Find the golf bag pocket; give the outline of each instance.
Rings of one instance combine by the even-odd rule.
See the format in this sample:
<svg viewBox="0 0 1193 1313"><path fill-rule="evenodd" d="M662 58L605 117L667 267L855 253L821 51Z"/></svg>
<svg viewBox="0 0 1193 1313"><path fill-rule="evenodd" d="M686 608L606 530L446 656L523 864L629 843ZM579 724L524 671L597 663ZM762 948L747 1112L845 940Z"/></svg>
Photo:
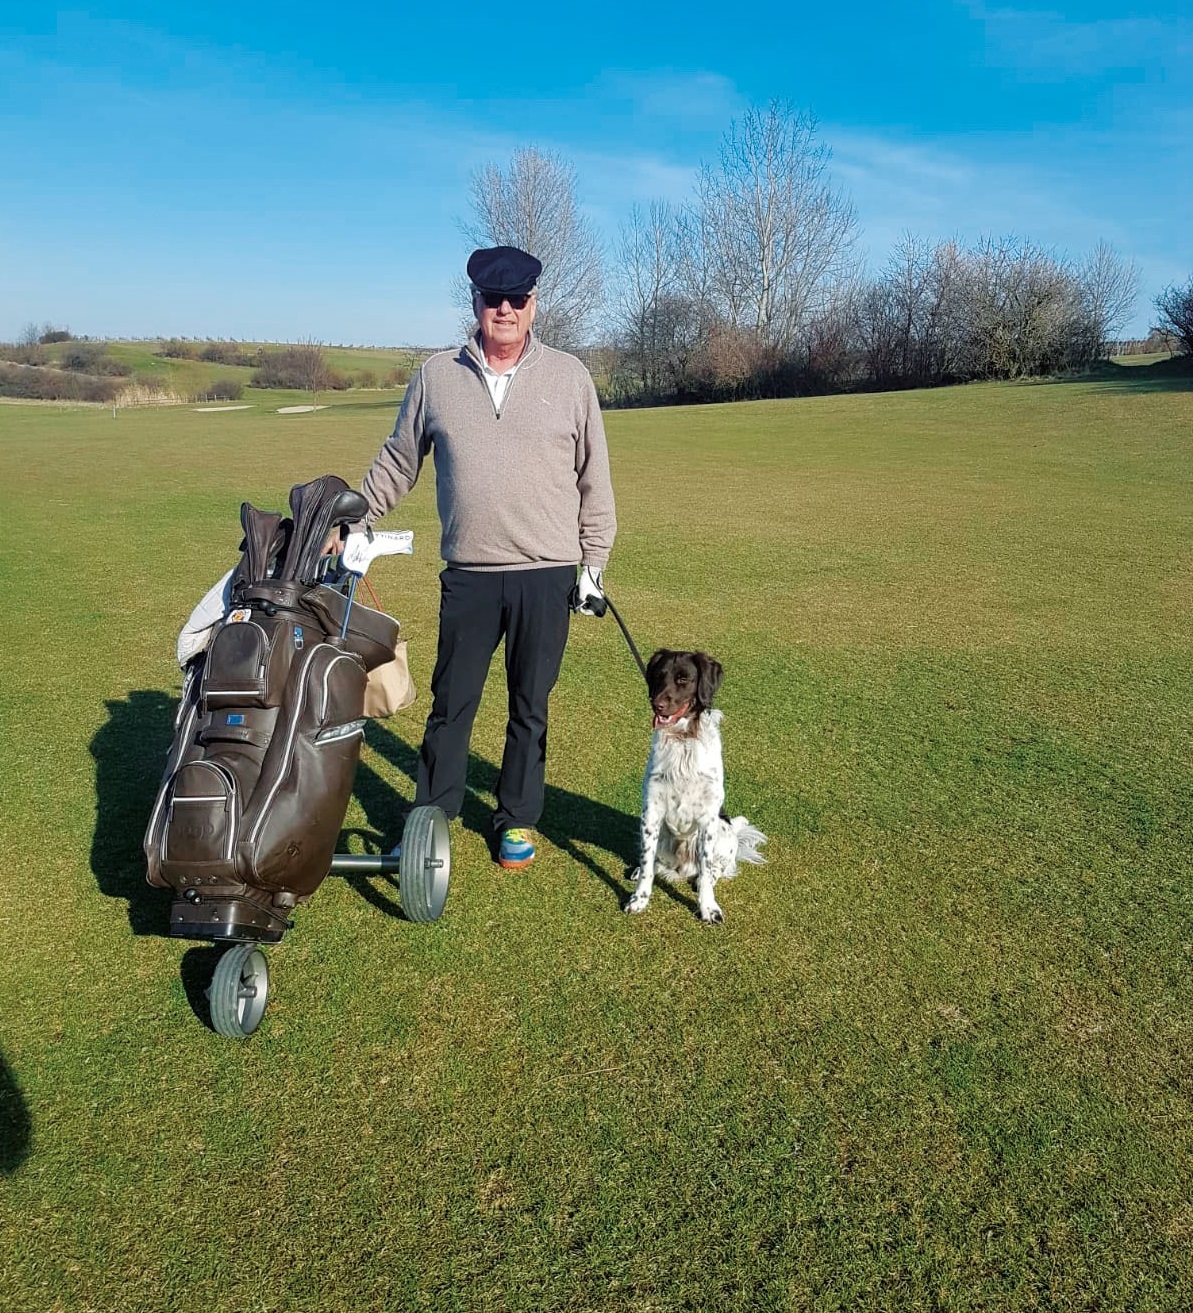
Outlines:
<svg viewBox="0 0 1193 1313"><path fill-rule="evenodd" d="M203 677L202 696L204 708L209 711L226 707L272 707L280 704L284 688L288 640L293 628L298 634L292 641L299 651L304 641L301 625L292 626L284 622L268 621L268 628L251 618L227 621L217 632L210 647Z"/></svg>
<svg viewBox="0 0 1193 1313"><path fill-rule="evenodd" d="M197 877L234 879L236 838L241 811L240 792L235 774L219 762L199 759L178 767L167 786L167 802L160 839L161 870L168 884L191 883Z"/></svg>
<svg viewBox="0 0 1193 1313"><path fill-rule="evenodd" d="M268 747L279 715L278 708L252 708L236 707L213 710L200 720L196 736L197 743L205 748L218 744L242 745L259 749L261 753Z"/></svg>
<svg viewBox="0 0 1193 1313"><path fill-rule="evenodd" d="M349 800L364 730L363 708L365 673L359 657L324 642L293 668L286 703L286 721L277 726L263 761L260 778L239 833L240 874L247 882L275 892L285 890L304 897L314 892L327 874Z"/></svg>

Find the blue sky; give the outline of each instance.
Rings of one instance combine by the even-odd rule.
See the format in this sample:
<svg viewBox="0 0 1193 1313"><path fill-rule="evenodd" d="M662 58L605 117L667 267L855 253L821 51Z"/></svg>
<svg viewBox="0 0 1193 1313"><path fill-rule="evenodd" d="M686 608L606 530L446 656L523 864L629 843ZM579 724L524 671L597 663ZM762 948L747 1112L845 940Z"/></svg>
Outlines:
<svg viewBox="0 0 1193 1313"><path fill-rule="evenodd" d="M699 164L713 161L724 129L748 107L778 96L816 114L837 181L854 200L869 261L879 267L904 229L929 238L1017 235L1077 256L1103 238L1140 267L1143 290L1130 332L1145 332L1156 292L1193 274L1193 13L1125 0L1005 7L972 2L704 5L654 7L521 3L496 12L474 5L307 5L304 0L57 7L9 0L0 6L0 338L13 338L27 322L51 321L94 336L180 335L383 344L445 344L457 333L449 289L469 250L459 231L472 172L529 144L561 153L576 166L582 206L610 245L633 203L687 198Z"/></svg>

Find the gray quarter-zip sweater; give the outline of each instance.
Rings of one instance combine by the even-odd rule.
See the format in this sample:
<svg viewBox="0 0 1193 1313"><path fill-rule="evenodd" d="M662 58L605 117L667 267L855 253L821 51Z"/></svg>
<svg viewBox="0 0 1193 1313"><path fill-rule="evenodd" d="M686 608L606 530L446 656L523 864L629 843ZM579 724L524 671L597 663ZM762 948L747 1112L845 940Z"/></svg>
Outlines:
<svg viewBox="0 0 1193 1313"><path fill-rule="evenodd" d="M414 485L427 454L434 450L442 558L454 567L494 571L582 564L604 569L613 544L616 522L605 435L595 388L586 367L572 355L547 347L532 336L498 413L482 372L480 334L458 350L436 353L424 363L408 387L395 426L364 479L362 490L370 506L369 522L387 513Z"/></svg>

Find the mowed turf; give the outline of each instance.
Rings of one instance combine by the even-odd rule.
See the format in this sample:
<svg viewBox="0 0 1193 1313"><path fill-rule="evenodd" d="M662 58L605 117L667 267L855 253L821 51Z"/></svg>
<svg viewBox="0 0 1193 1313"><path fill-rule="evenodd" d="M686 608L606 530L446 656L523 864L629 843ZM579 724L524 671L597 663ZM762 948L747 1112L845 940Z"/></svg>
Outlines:
<svg viewBox="0 0 1193 1313"><path fill-rule="evenodd" d="M392 883L330 877L270 959L274 989L262 1029L244 1044L218 1039L201 1019L214 949L163 937L168 896L144 887L140 840L166 748L179 679L171 654L180 619L235 556L240 500L281 508L290 484L330 470L357 481L392 422L392 405L340 404L311 415L0 407L4 555L3 820L0 1307L16 1310L463 1310L1186 1309L1193 1300L1193 770L1193 467L1188 390L1151 388L1142 382L999 386L607 415L621 529L606 582L641 647L702 646L722 660L729 805L769 833L768 862L719 891L727 925L701 927L688 892L660 889L644 917L622 915L650 722L637 671L613 621L577 620L552 709L549 788L539 861L525 874L492 866L484 842L504 724L500 660L477 722L469 804L453 832L453 889L439 924L404 922ZM379 561L371 579L404 624L421 698L411 713L371 726L342 843L355 851L390 846L409 800L436 634L438 546L430 472L388 524L415 529L417 555Z"/></svg>

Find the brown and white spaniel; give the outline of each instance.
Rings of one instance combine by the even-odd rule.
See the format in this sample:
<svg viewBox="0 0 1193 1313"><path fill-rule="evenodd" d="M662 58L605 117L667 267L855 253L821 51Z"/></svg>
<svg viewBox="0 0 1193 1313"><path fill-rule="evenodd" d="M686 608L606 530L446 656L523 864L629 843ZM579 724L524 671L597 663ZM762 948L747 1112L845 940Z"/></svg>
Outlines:
<svg viewBox="0 0 1193 1313"><path fill-rule="evenodd" d="M740 816L730 819L724 809L725 793L720 726L722 713L711 706L723 675L721 664L705 653L661 649L651 656L646 673L653 714L653 735L644 779L641 827L641 863L636 873L638 883L624 910L630 913L643 913L649 902L656 876L668 882L694 882L702 922L721 924L725 917L713 894L717 881L735 876L739 861L762 865L764 861L758 850L767 837Z"/></svg>

